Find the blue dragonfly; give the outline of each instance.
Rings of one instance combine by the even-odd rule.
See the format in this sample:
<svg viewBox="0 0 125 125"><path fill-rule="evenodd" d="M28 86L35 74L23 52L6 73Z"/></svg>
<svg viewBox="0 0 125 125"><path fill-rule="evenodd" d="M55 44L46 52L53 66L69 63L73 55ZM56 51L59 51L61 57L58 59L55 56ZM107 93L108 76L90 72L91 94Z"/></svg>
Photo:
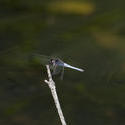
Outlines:
<svg viewBox="0 0 125 125"><path fill-rule="evenodd" d="M81 72L85 71L83 69L72 66L62 61L60 58L56 57L52 56L54 57L37 54L34 54L35 60L36 61L41 64L44 65L49 65L50 68L52 72L52 76L53 75L61 74L61 79L63 79L64 72L64 68L68 68L76 70Z"/></svg>

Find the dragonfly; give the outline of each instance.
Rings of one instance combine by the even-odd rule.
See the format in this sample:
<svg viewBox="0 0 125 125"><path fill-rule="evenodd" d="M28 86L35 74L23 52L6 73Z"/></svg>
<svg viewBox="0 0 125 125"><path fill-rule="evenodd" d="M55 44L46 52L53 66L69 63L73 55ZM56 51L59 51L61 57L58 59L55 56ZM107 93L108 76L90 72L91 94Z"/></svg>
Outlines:
<svg viewBox="0 0 125 125"><path fill-rule="evenodd" d="M64 72L64 68L68 68L76 70L81 72L85 72L84 71L83 69L72 66L66 63L59 58L54 56L50 57L52 56L48 56L37 54L32 55L34 56L36 62L37 62L43 65L49 65L49 66L52 71L52 75L62 74L61 75L61 79L63 79Z"/></svg>

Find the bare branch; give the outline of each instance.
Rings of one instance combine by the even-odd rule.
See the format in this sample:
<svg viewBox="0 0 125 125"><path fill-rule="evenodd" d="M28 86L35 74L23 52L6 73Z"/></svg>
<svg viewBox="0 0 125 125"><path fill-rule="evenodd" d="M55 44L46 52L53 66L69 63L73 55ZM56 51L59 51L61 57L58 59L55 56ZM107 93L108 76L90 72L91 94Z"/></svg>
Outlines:
<svg viewBox="0 0 125 125"><path fill-rule="evenodd" d="M47 83L51 91L55 104L60 118L62 125L66 125L65 119L63 115L61 107L59 101L56 90L56 86L54 81L53 81L52 77L49 66L50 65L46 65L48 75L49 81L48 80L44 80L45 82L46 83Z"/></svg>

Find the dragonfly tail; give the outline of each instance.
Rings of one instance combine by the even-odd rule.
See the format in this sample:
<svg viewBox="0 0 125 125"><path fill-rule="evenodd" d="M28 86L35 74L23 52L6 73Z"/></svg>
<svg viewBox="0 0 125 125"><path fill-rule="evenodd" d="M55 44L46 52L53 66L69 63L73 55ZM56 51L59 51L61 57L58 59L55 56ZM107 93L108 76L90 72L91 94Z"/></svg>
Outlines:
<svg viewBox="0 0 125 125"><path fill-rule="evenodd" d="M66 63L64 63L64 67L66 67L77 70L78 71L83 72L84 70L70 65Z"/></svg>

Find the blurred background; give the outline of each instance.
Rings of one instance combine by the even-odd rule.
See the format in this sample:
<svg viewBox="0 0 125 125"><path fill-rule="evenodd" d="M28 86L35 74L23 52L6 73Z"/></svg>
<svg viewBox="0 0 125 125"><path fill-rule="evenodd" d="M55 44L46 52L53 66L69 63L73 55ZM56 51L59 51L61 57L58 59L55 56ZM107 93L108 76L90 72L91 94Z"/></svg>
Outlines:
<svg viewBox="0 0 125 125"><path fill-rule="evenodd" d="M0 3L0 101L0 125L61 125L49 88L42 80L41 71L46 69L41 69L40 65L33 64L29 59L31 54L36 53L47 55L56 55L66 62L72 65L85 69L85 72L83 73L68 69L65 70L64 79L62 82L58 77L55 81L57 86L57 90L64 115L68 124L69 125L125 125L125 13L125 1L123 0L56 0L1 0Z"/></svg>

